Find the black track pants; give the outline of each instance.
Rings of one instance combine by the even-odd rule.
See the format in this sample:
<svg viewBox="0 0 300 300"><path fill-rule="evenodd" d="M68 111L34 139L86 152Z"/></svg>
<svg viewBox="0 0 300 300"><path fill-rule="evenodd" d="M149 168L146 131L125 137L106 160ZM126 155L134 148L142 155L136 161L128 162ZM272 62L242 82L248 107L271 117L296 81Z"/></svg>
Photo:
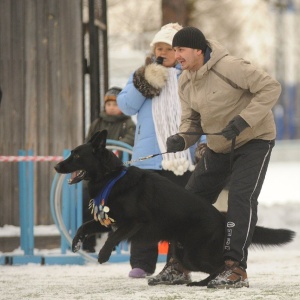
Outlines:
<svg viewBox="0 0 300 300"><path fill-rule="evenodd" d="M230 154L219 154L207 149L202 160L197 164L196 168L186 186L186 189L198 195L212 203L216 201L219 194L225 186L229 177L230 177L229 185L228 206L226 221L224 248L224 258L228 257L237 260L246 268L247 264L248 248L251 242L253 234L257 221L257 200L261 190L269 162L272 149L275 141L253 140L239 148L234 150L234 154L232 166L230 166Z"/></svg>

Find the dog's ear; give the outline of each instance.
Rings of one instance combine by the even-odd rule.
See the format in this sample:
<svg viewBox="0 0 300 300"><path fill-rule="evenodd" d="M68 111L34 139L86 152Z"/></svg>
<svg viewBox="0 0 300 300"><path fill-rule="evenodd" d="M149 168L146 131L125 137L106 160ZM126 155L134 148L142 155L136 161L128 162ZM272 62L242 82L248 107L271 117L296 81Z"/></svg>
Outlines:
<svg viewBox="0 0 300 300"><path fill-rule="evenodd" d="M108 132L107 130L102 130L104 131L99 131L95 132L92 136L88 141L88 143L93 143L93 141L99 139L97 138L105 139L106 141Z"/></svg>
<svg viewBox="0 0 300 300"><path fill-rule="evenodd" d="M91 143L98 138L98 137L100 133L100 131L97 131L97 132L93 134L91 138L89 139L87 143Z"/></svg>
<svg viewBox="0 0 300 300"><path fill-rule="evenodd" d="M102 130L104 131L99 131L93 135L89 142L91 143L94 149L104 148L106 147L106 143L107 135L108 134L107 130Z"/></svg>
<svg viewBox="0 0 300 300"><path fill-rule="evenodd" d="M108 132L107 130L102 130L100 133L99 137L100 141L100 147L101 145L104 149L106 147L106 143Z"/></svg>

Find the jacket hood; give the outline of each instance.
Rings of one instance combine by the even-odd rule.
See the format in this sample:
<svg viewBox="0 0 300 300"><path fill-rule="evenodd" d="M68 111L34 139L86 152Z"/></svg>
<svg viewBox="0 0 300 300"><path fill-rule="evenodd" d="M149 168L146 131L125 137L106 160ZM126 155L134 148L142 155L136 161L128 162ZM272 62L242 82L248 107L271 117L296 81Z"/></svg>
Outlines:
<svg viewBox="0 0 300 300"><path fill-rule="evenodd" d="M107 115L107 113L103 111L102 111L99 116L105 121L108 122L117 122L119 121L126 120L131 117L128 116L123 114L121 115Z"/></svg>
<svg viewBox="0 0 300 300"><path fill-rule="evenodd" d="M192 71L187 71L187 76L189 79L194 78L197 80L197 78L200 78L209 70L220 60L224 57L228 55L229 55L229 51L222 45L218 42L214 40L209 40L208 38L207 43L208 47L211 49L210 58L199 70L191 72Z"/></svg>
<svg viewBox="0 0 300 300"><path fill-rule="evenodd" d="M208 45L211 50L211 54L210 58L205 65L203 65L201 69L204 68L207 70L211 69L217 62L225 56L229 55L229 51L222 45L218 42L213 40L208 40Z"/></svg>

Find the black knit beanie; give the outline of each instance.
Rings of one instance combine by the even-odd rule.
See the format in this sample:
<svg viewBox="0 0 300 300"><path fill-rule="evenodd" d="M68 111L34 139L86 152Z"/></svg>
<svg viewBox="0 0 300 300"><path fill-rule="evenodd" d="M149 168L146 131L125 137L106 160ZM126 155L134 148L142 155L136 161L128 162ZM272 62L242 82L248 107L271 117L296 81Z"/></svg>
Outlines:
<svg viewBox="0 0 300 300"><path fill-rule="evenodd" d="M207 46L207 42L205 37L203 33L198 29L197 28L188 26L183 28L177 32L174 36L172 43L172 47L185 47L195 49L199 49L205 52Z"/></svg>

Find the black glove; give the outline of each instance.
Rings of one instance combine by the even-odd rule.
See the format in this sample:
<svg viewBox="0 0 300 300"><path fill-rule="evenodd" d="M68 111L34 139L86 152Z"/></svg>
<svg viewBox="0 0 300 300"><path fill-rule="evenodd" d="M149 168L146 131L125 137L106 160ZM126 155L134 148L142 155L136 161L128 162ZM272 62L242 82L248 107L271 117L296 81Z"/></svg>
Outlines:
<svg viewBox="0 0 300 300"><path fill-rule="evenodd" d="M184 138L177 134L176 134L167 138L167 143L166 141L167 148L167 152L174 152L174 153L178 151L183 151L185 147L185 143Z"/></svg>
<svg viewBox="0 0 300 300"><path fill-rule="evenodd" d="M224 137L228 140L231 140L237 136L245 129L250 126L248 124L242 117L241 118L238 114L237 116L235 116L221 132Z"/></svg>

